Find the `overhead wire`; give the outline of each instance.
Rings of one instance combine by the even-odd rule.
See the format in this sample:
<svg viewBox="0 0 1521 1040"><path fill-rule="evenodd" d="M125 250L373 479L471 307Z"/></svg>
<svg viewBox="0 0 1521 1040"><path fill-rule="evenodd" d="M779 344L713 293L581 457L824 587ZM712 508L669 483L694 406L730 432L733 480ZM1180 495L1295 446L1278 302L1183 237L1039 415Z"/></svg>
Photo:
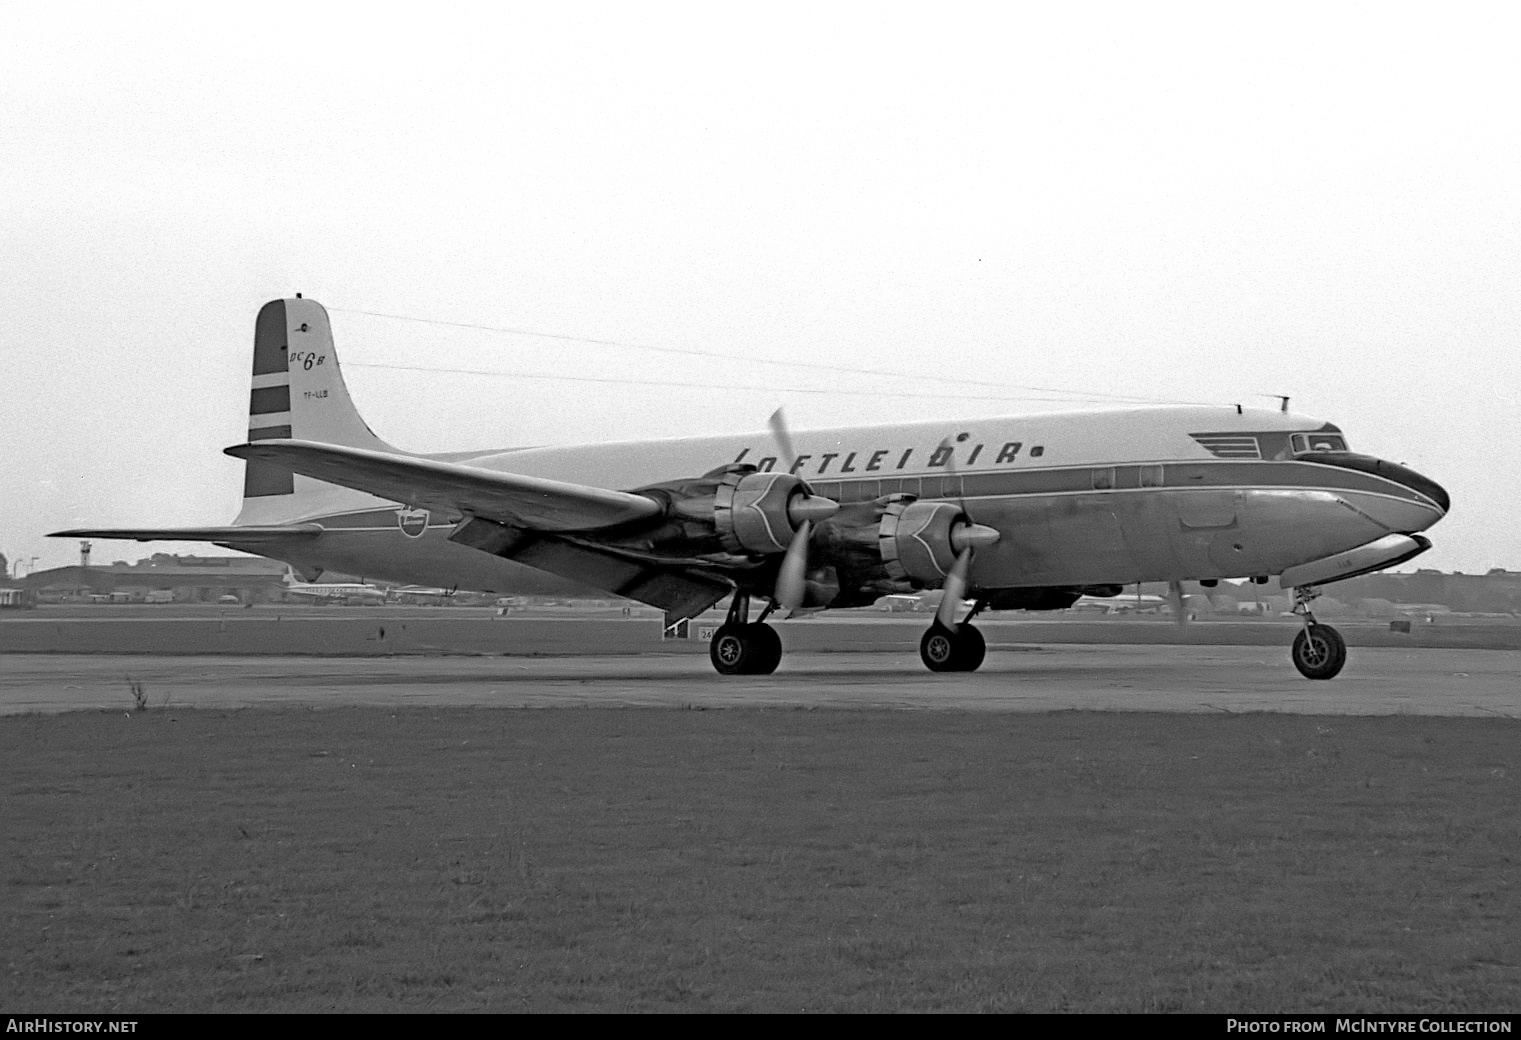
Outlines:
<svg viewBox="0 0 1521 1040"><path fill-rule="evenodd" d="M744 390L779 393L842 395L920 399L1000 401L1036 401L1050 403L1079 403L1082 399L1005 395L954 394L913 391L860 390L835 387L825 389L724 383L701 383L661 380L472 369L344 361L344 367L417 372L458 374L521 379L532 379L626 385L659 386L706 390L717 389Z"/></svg>
<svg viewBox="0 0 1521 1040"><path fill-rule="evenodd" d="M333 306L332 311L407 322L667 354L708 358L732 363L769 365L791 369L807 369L879 378L924 380L989 389L1028 391L1021 395L1001 394L997 396L841 389L837 387L824 390L801 388L724 384L700 384L663 380L624 379L453 368L441 366L407 366L346 362L348 366L504 377L712 389L735 389L795 393L840 394L910 398L1006 401L1038 401L1050 403L1107 402L1137 404L1213 404L1218 402L1183 401L993 382L929 373L912 373L792 360L737 356L714 351L664 346L507 326L429 318L363 309ZM1056 394L1062 397L1034 397L1027 394Z"/></svg>

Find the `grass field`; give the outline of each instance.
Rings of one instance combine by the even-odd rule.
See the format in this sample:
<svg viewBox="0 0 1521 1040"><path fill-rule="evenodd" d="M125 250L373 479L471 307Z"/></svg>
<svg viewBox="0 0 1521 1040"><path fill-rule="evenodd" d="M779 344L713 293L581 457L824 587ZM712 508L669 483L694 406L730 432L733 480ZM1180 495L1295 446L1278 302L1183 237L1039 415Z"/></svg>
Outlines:
<svg viewBox="0 0 1521 1040"><path fill-rule="evenodd" d="M949 712L375 709L209 711L167 709L0 719L4 781L0 1008L14 1012L501 1010L552 1011L1516 1011L1521 1008L1521 730L1513 720L1130 714L973 715Z"/></svg>

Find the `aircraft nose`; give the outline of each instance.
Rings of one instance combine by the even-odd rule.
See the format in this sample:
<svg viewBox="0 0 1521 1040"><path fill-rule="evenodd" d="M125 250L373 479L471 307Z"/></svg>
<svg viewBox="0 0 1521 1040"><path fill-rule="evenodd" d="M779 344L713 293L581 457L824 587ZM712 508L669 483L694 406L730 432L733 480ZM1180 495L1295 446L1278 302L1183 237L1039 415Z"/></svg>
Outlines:
<svg viewBox="0 0 1521 1040"><path fill-rule="evenodd" d="M1366 473L1386 479L1404 486L1425 500L1424 504L1436 510L1439 515L1420 525L1424 527L1436 522L1450 510L1450 497L1444 488L1429 478L1404 465L1366 455L1346 452L1311 452L1296 457L1302 460Z"/></svg>
<svg viewBox="0 0 1521 1040"><path fill-rule="evenodd" d="M1450 497L1444 488L1429 478L1405 466L1380 460L1380 468L1386 470L1383 474L1427 498L1438 507L1444 516L1450 509Z"/></svg>

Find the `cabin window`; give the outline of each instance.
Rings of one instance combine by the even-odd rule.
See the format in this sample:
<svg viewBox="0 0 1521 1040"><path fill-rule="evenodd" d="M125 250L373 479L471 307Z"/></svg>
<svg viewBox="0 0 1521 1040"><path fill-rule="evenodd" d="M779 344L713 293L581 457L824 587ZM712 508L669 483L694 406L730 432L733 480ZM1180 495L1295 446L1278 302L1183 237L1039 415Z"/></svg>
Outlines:
<svg viewBox="0 0 1521 1040"><path fill-rule="evenodd" d="M1115 471L1113 467L1092 470L1092 486L1094 490L1104 490L1113 489L1115 485Z"/></svg>
<svg viewBox="0 0 1521 1040"><path fill-rule="evenodd" d="M1340 433L1309 433L1307 434L1294 434L1293 439L1293 448L1296 455L1310 452L1341 451L1347 451L1345 439Z"/></svg>
<svg viewBox="0 0 1521 1040"><path fill-rule="evenodd" d="M1164 486L1163 465L1144 465L1139 468L1139 485L1143 488L1152 488Z"/></svg>

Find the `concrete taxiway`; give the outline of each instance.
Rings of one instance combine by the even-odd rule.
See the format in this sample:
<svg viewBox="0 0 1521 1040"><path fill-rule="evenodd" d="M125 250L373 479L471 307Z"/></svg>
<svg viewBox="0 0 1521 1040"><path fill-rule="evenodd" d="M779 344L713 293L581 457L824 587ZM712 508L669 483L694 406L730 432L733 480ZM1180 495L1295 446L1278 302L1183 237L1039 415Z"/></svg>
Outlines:
<svg viewBox="0 0 1521 1040"><path fill-rule="evenodd" d="M541 707L588 706L688 708L746 707L1034 712L1065 710L1200 712L1281 712L1302 714L1487 716L1521 719L1521 651L1355 648L1343 675L1324 683L1300 678L1284 646L1112 646L994 647L979 673L938 676L924 671L915 654L792 651L772 677L721 677L695 652L559 657L374 657L366 658L0 654L0 714L132 709L134 682L152 709L227 709L272 706L422 706Z"/></svg>

